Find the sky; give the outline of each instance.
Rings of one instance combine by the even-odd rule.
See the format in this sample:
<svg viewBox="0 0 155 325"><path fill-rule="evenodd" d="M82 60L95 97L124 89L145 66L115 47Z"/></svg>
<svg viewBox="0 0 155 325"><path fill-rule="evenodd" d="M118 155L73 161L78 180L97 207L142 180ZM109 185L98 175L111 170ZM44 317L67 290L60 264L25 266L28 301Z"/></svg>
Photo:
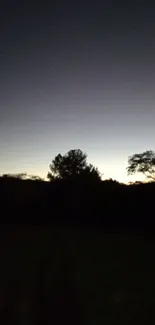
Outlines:
<svg viewBox="0 0 155 325"><path fill-rule="evenodd" d="M155 4L141 1L84 1L46 1L38 2L2 0L0 11L0 174L24 172L46 177L52 159L59 153L64 154L70 150L79 148L88 154L88 162L98 167L104 178L112 178L122 182L145 178L138 175L131 177L127 177L128 156L148 150L155 150L155 18Z"/></svg>

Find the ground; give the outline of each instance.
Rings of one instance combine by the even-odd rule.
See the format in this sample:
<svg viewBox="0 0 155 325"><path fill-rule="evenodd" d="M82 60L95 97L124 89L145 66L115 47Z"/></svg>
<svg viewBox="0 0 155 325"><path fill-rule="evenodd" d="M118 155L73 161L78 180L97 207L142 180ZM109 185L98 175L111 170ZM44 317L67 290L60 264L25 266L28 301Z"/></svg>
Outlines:
<svg viewBox="0 0 155 325"><path fill-rule="evenodd" d="M79 324L142 324L151 324L155 323L155 263L154 257L155 243L154 239L147 239L141 236L116 234L100 234L92 230L81 229L73 227L66 227L40 228L36 229L28 227L23 229L13 230L3 229L1 236L0 254L1 262L0 280L1 294L1 317L6 317L4 313L4 306L8 305L10 310L10 316L12 320L14 310L15 318L19 318L20 324L34 324L41 311L43 304L43 296L52 305L58 301L58 310L52 312L63 313L65 318L64 308L68 308L66 316L69 312L69 308L73 310L73 303L75 309L72 317L79 318ZM41 317L46 318L45 309ZM70 294L70 301L66 298ZM76 320L72 320L76 325Z"/></svg>

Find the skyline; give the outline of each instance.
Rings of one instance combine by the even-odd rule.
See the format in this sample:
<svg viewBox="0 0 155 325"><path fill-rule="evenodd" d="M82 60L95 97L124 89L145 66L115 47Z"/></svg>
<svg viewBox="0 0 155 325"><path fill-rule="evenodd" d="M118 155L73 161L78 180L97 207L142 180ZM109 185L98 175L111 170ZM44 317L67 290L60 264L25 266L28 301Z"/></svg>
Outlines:
<svg viewBox="0 0 155 325"><path fill-rule="evenodd" d="M0 160L0 174L22 172L46 177L52 159L59 153L63 154L72 149L78 148L87 153L89 162L98 168L100 172L105 174L105 178L112 178L122 182L127 182L134 179L145 179L137 175L128 177L126 169L128 156L148 150L154 150L155 130L154 126L155 118L155 64L154 19L155 5L143 4L139 5L136 1L124 4L122 0L119 7L115 1L100 3L94 5L79 2L74 4L59 4L52 5L48 3L36 8L33 3L22 5L16 1L12 5L10 0L10 7L4 3L0 15L0 37L1 41L0 66L0 147L1 151Z"/></svg>

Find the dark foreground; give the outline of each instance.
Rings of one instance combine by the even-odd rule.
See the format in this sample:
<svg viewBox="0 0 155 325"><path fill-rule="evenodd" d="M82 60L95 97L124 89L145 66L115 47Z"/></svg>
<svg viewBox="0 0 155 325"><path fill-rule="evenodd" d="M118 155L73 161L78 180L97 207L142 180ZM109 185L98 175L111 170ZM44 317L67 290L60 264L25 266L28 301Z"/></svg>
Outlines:
<svg viewBox="0 0 155 325"><path fill-rule="evenodd" d="M87 227L102 229L102 231L122 231L120 232L155 234L155 219L154 214L155 192L155 183L134 185L127 186L111 180L107 181L91 182L85 182L76 180L62 181L56 181L52 183L37 181L0 178L0 223L32 224L60 224Z"/></svg>
<svg viewBox="0 0 155 325"><path fill-rule="evenodd" d="M110 324L155 324L155 261L154 257L155 247L155 221L154 210L155 184L125 186L111 181L89 184L74 182L58 182L51 184L45 182L23 181L11 179L1 179L0 190L0 258L1 263L0 272L0 324L45 324L63 324Z"/></svg>
<svg viewBox="0 0 155 325"><path fill-rule="evenodd" d="M155 324L155 261L154 257L155 243L154 239L147 239L142 236L114 234L99 234L94 231L81 230L75 227L40 227L36 228L23 226L17 229L5 228L1 234L1 245L0 256L1 260L0 293L0 324L62 324L62 322L70 324Z"/></svg>

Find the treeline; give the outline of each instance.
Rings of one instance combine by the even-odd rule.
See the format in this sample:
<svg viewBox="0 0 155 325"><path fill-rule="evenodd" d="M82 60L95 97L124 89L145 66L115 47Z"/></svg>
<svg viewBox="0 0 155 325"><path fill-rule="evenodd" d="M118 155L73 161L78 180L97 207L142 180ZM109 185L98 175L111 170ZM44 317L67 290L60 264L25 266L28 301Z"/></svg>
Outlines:
<svg viewBox="0 0 155 325"><path fill-rule="evenodd" d="M121 184L114 180L102 180L101 175L97 168L87 163L87 156L79 149L70 151L64 156L59 154L52 162L48 176L50 182L45 181L38 177L28 177L27 174L7 175L0 176L0 210L1 222L25 223L44 223L74 225L97 227L103 231L111 230L128 231L154 231L155 222L154 213L155 181L144 183L137 182L131 185ZM130 166L132 170L137 167L134 165L139 162L137 157L129 158ZM144 168L144 159L147 159L147 166L150 155L154 160L152 153L148 152L145 156L141 157L141 164L143 159L143 170Z"/></svg>
<svg viewBox="0 0 155 325"><path fill-rule="evenodd" d="M53 162L49 165L50 170L47 175L47 179L50 181L54 181L60 179L65 180L70 178L75 179L79 178L91 181L99 181L102 179L102 175L98 169L98 168L93 166L92 164L88 164L87 159L87 154L83 152L79 149L74 149L69 151L63 156L59 153L52 161ZM136 173L143 173L146 177L147 180L155 181L155 151L149 150L142 153L132 155L128 157L128 162L127 171L128 175L132 175ZM35 175L29 175L26 173L20 173L16 174L5 174L1 176L1 179L16 178L20 179L43 180L45 180L40 177Z"/></svg>
<svg viewBox="0 0 155 325"><path fill-rule="evenodd" d="M76 225L102 228L102 231L112 230L127 231L154 231L155 222L154 213L154 205L155 183L140 184L127 186L111 180L103 181L96 183L91 182L87 183L80 180L76 181L71 180L56 180L53 182L27 180L9 179L0 187L0 202L1 222L45 224L54 224Z"/></svg>

